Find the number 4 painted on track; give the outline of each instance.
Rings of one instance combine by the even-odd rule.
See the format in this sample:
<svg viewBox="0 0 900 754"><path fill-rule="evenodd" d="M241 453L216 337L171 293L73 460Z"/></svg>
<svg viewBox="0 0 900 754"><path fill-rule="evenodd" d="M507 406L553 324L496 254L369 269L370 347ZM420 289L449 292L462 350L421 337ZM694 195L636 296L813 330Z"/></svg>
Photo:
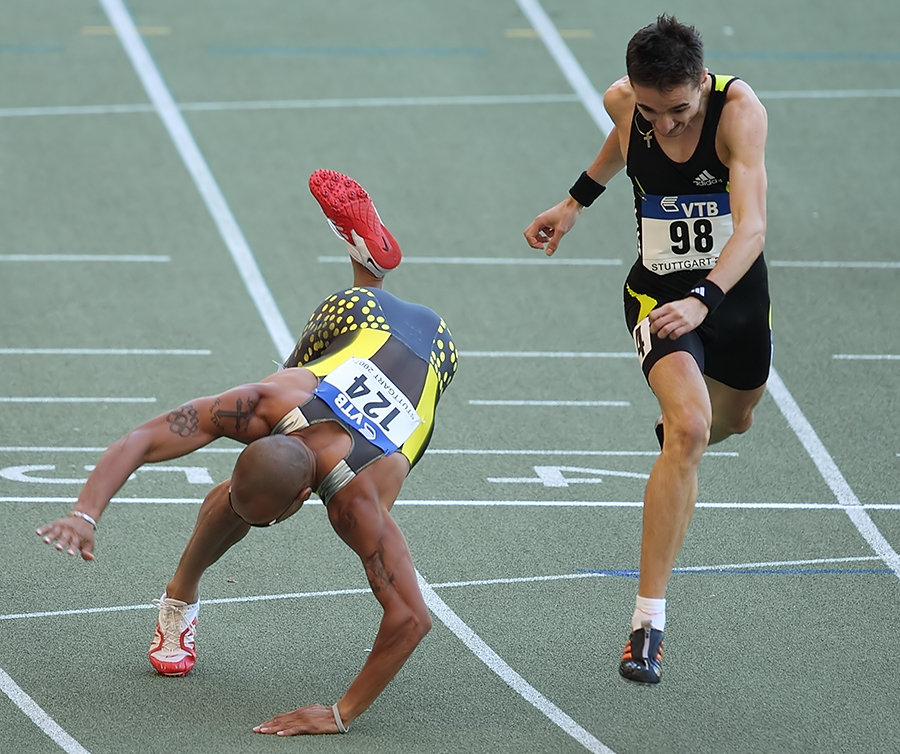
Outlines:
<svg viewBox="0 0 900 754"><path fill-rule="evenodd" d="M567 487L572 484L601 484L604 476L611 476L631 478L646 480L650 475L642 473L566 466L534 466L537 477L511 478L487 478L488 482L505 484L528 483L542 484L546 487ZM586 475L573 478L566 477L563 472Z"/></svg>

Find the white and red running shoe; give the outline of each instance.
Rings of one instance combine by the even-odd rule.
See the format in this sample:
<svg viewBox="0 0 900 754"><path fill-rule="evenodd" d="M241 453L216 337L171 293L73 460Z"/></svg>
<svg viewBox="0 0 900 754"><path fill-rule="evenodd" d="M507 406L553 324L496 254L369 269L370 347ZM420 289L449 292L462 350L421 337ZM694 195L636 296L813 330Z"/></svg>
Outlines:
<svg viewBox="0 0 900 754"><path fill-rule="evenodd" d="M310 191L321 207L333 231L349 245L350 256L379 278L400 264L402 255L399 245L385 226L368 194L355 180L335 171L327 170L317 170L310 176L309 185Z"/></svg>
<svg viewBox="0 0 900 754"><path fill-rule="evenodd" d="M196 662L195 635L200 602L189 604L182 601L170 598L164 594L159 600L153 600L153 604L159 608L159 615L153 640L148 655L151 664L158 673L165 676L186 676L191 670Z"/></svg>

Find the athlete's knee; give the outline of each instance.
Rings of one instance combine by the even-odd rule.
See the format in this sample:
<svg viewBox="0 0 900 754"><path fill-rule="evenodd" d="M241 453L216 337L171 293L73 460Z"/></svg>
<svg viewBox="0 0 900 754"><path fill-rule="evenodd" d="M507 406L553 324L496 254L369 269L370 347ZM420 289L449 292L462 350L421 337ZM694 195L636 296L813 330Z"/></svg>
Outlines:
<svg viewBox="0 0 900 754"><path fill-rule="evenodd" d="M708 446L710 437L710 421L701 411L683 413L675 417L664 417L664 424L665 439L663 448L665 453L670 454L682 459L689 464L697 464Z"/></svg>

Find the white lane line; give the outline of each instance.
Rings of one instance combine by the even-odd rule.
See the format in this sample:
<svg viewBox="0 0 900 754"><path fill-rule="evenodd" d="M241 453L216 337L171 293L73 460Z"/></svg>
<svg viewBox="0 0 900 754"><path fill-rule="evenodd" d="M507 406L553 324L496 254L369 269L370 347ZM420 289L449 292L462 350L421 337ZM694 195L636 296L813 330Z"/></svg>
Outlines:
<svg viewBox="0 0 900 754"><path fill-rule="evenodd" d="M515 358L538 359L565 358L605 358L622 359L626 358L633 359L637 357L633 351L623 352L600 352L542 351L460 351L460 356L469 358L473 357L484 358Z"/></svg>
<svg viewBox="0 0 900 754"><path fill-rule="evenodd" d="M363 594L371 594L371 588L353 588L349 589L281 594L257 595L231 598L201 599L202 605L245 603L264 601L270 601ZM145 610L157 610L153 604L137 604L132 605L48 611L0 615L0 620L13 620L93 614Z"/></svg>
<svg viewBox="0 0 900 754"><path fill-rule="evenodd" d="M772 368L768 384L768 390L822 476L862 536L900 579L900 557L877 528L844 478L837 466L776 371ZM596 113L598 103L602 106L599 96L575 58L571 53L536 0L516 0L525 13L528 8L541 27L532 22L570 82L579 81L579 86L573 86L604 137L610 132L612 124L610 119L601 120ZM553 51L558 48L564 48L565 54L558 55ZM900 268L900 263L882 263L887 266Z"/></svg>
<svg viewBox="0 0 900 754"><path fill-rule="evenodd" d="M211 355L211 351L207 349L138 349L116 348L0 348L0 355L153 355L206 356Z"/></svg>
<svg viewBox="0 0 900 754"><path fill-rule="evenodd" d="M156 505L185 504L198 505L202 503L203 498L173 498L137 497L135 498L114 498L109 502L119 504L152 504ZM77 501L77 497L63 497L41 496L30 497L20 496L0 497L0 503L34 503L73 504Z"/></svg>
<svg viewBox="0 0 900 754"><path fill-rule="evenodd" d="M900 360L900 355L890 354L834 354L832 359L839 360Z"/></svg>
<svg viewBox="0 0 900 754"><path fill-rule="evenodd" d="M900 262L874 261L811 261L767 260L767 265L773 267L820 269L900 269Z"/></svg>
<svg viewBox="0 0 900 754"><path fill-rule="evenodd" d="M633 456L654 457L659 456L659 451L593 450L574 450L551 449L547 450L527 449L429 449L425 453L433 455L479 455L552 456L616 456L629 457ZM55 452L66 453L76 452L101 453L107 449L103 447L43 446L0 446L0 453L23 453L32 452L51 453ZM209 447L198 449L193 453L232 454L241 452L244 446L237 447ZM705 455L709 457L739 457L739 453L734 451L707 451Z"/></svg>
<svg viewBox="0 0 900 754"><path fill-rule="evenodd" d="M769 568L808 565L820 565L838 563L881 561L879 556L851 556L847 557L825 558L813 559L746 563L719 565L678 567L678 572L701 572L727 570L735 570L749 568L765 569Z"/></svg>
<svg viewBox="0 0 900 754"><path fill-rule="evenodd" d="M394 506L449 507L527 507L580 508L639 508L643 506L643 501L559 501L495 500L397 500ZM798 502L705 502L701 501L696 504L696 508L744 510L823 510L842 511L846 508L838 503ZM877 504L861 504L862 508L869 510L900 510L900 504Z"/></svg>
<svg viewBox="0 0 900 754"><path fill-rule="evenodd" d="M122 0L99 0L124 49L207 207L219 231L280 356L286 359L295 343L243 234L176 104Z"/></svg>
<svg viewBox="0 0 900 754"><path fill-rule="evenodd" d="M444 96L324 99L312 100L292 100L225 102L197 102L180 104L182 111L257 110L275 110L392 107L496 105L578 103L578 96L570 94L525 94L523 95L478 95Z"/></svg>
<svg viewBox="0 0 900 754"><path fill-rule="evenodd" d="M42 397L6 397L0 396L0 403L46 403L50 404L65 403L155 403L157 398L151 397Z"/></svg>
<svg viewBox="0 0 900 754"><path fill-rule="evenodd" d="M181 112L201 112L319 109L424 106L450 106L579 103L577 96L572 94L526 94L522 95L482 95L334 99L192 102L176 103ZM0 108L0 117L18 117L155 113L154 106L147 104L122 104L117 105L59 106L7 108Z"/></svg>
<svg viewBox="0 0 900 754"><path fill-rule="evenodd" d="M477 399L468 401L469 405L490 406L517 406L521 407L526 406L538 407L543 406L548 407L552 406L569 407L627 407L631 405L628 401L608 401L596 400L598 401L580 400L497 400Z"/></svg>
<svg viewBox="0 0 900 754"><path fill-rule="evenodd" d="M102 105L68 106L24 107L0 109L0 117L33 117L79 115L97 115L143 113L154 113L153 105L145 104L125 104L121 105Z"/></svg>
<svg viewBox="0 0 900 754"><path fill-rule="evenodd" d="M575 94L526 94L522 95L481 95L330 99L194 102L184 102L177 105L182 112L206 112L351 108L429 106L450 106L579 103L581 99ZM152 104L122 104L0 108L0 118L127 114L147 114L156 112ZM761 100L769 100L879 99L900 97L900 89L858 89L854 90L809 90L757 91Z"/></svg>
<svg viewBox="0 0 900 754"><path fill-rule="evenodd" d="M592 450L572 450L552 449L548 450L528 449L428 449L425 453L435 455L475 455L479 456L490 455L535 456L620 456L627 457L634 456L655 457L659 456L659 451ZM739 457L739 453L734 451L707 451L705 456L718 457ZM0 446L0 451L5 450Z"/></svg>
<svg viewBox="0 0 900 754"><path fill-rule="evenodd" d="M101 447L57 446L0 446L0 452L33 452L88 453L103 453L107 448ZM245 446L241 445L240 447L222 447L218 448L212 447L201 448L196 450L192 453L218 453L229 454L238 453L243 450Z"/></svg>
<svg viewBox="0 0 900 754"><path fill-rule="evenodd" d="M511 667L466 624L458 616L437 594L434 589L421 575L417 569L416 574L425 602L434 614L492 671L510 686L515 691L560 728L590 751L599 754L614 754L612 751L539 692Z"/></svg>
<svg viewBox="0 0 900 754"><path fill-rule="evenodd" d="M862 536L895 574L900 579L900 555L893 549L866 512L865 508L844 478L837 465L779 376L773 367L770 376L767 388L787 421L821 474L823 478Z"/></svg>
<svg viewBox="0 0 900 754"><path fill-rule="evenodd" d="M785 99L789 100L800 99L821 99L872 98L895 98L900 97L900 89L855 89L853 90L792 90L761 91L756 94L761 99Z"/></svg>
<svg viewBox="0 0 900 754"><path fill-rule="evenodd" d="M156 255L99 255L81 254L0 254L0 262L80 262L114 262L137 263L166 263L171 261L170 256Z"/></svg>
<svg viewBox="0 0 900 754"><path fill-rule="evenodd" d="M91 754L64 730L26 693L22 690L4 670L0 667L0 688L13 703L37 725L43 732L63 749L68 754Z"/></svg>
<svg viewBox="0 0 900 754"><path fill-rule="evenodd" d="M535 0L516 0L520 9L540 36L544 44L601 132L607 134L613 129L613 123L603 105L602 98L589 79L539 2Z"/></svg>
<svg viewBox="0 0 900 754"><path fill-rule="evenodd" d="M401 499L395 502L394 506L419 507L458 507L587 508L639 508L643 505L642 501L583 501L561 500L473 500ZM838 503L808 502L736 502L732 501L722 502L699 501L695 507L707 509L746 510L812 510L845 511L846 507ZM202 498L135 497L131 498L113 498L111 502L117 504L179 505L198 505L202 503ZM74 504L78 497L13 495L0 497L0 503L45 504ZM860 507L866 510L900 511L900 503L861 503ZM310 498L310 504L321 503L316 498ZM633 476L629 472L616 475Z"/></svg>
<svg viewBox="0 0 900 754"><path fill-rule="evenodd" d="M622 266L622 259L577 259L561 257L551 257L540 256L516 258L494 257L410 257L404 256L403 264L463 265L468 266L478 265L503 266ZM346 256L322 255L316 259L321 263L346 263Z"/></svg>
<svg viewBox="0 0 900 754"><path fill-rule="evenodd" d="M491 483L508 484L541 484L547 487L566 487L572 484L595 484L602 483L605 476L641 479L645 480L649 479L649 474L637 472L622 471L564 466L535 466L536 477L499 478L495 477L488 477L487 481ZM589 474L589 477L564 477L562 472Z"/></svg>
<svg viewBox="0 0 900 754"><path fill-rule="evenodd" d="M698 566L678 567L678 571L703 573L709 571L736 570L750 568L765 568L852 562L879 561L878 556L853 556L843 557ZM371 594L370 588L347 588L306 592L254 595L227 598L201 599L202 605L232 604L339 596ZM556 581L610 577L608 573L583 571L577 573L483 579L436 583L431 585L433 589ZM151 603L140 604L7 614L0 615L0 621L72 616L157 609Z"/></svg>

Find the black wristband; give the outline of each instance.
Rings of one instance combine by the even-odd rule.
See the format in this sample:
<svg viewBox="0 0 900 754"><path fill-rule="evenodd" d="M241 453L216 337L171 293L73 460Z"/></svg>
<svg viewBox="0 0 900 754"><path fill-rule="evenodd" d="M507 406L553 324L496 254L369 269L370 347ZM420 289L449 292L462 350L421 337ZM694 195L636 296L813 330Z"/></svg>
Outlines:
<svg viewBox="0 0 900 754"><path fill-rule="evenodd" d="M724 291L715 283L707 278L704 278L696 283L688 294L688 296L697 298L707 306L708 314L712 314L721 304L724 300L726 295Z"/></svg>
<svg viewBox="0 0 900 754"><path fill-rule="evenodd" d="M598 183L591 178L585 171L579 177L569 191L570 196L583 206L588 207L606 190L606 186Z"/></svg>

